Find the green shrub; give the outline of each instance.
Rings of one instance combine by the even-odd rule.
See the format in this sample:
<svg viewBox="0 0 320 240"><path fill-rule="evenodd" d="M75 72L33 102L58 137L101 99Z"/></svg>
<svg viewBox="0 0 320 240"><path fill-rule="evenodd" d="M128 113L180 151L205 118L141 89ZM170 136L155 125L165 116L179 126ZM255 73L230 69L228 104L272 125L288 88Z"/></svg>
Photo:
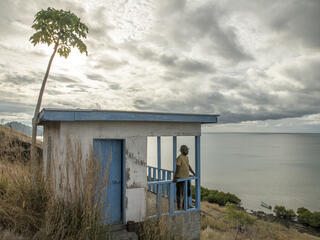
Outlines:
<svg viewBox="0 0 320 240"><path fill-rule="evenodd" d="M233 203L238 205L241 201L236 195L229 193L225 193L221 191L215 190L210 190L207 188L201 187L201 201L207 201L211 203L216 203L222 206L225 206L229 201L229 203ZM192 186L192 195L194 199L195 197L195 188L196 187Z"/></svg>
<svg viewBox="0 0 320 240"><path fill-rule="evenodd" d="M289 220L293 220L296 216L295 212L292 209L288 209L288 210L283 206L278 206L276 205L273 210L277 217L283 219Z"/></svg>
<svg viewBox="0 0 320 240"><path fill-rule="evenodd" d="M307 209L303 207L300 208L299 207L297 211L298 215L298 221L303 224L306 225L308 225L314 227L320 227L320 212L313 212L313 213Z"/></svg>
<svg viewBox="0 0 320 240"><path fill-rule="evenodd" d="M227 203L226 206L226 210L227 218L228 218L233 221L235 221L238 227L243 228L247 227L248 225L252 225L255 221L255 219L254 219L242 210L239 210L237 206L238 205L236 205L232 203Z"/></svg>

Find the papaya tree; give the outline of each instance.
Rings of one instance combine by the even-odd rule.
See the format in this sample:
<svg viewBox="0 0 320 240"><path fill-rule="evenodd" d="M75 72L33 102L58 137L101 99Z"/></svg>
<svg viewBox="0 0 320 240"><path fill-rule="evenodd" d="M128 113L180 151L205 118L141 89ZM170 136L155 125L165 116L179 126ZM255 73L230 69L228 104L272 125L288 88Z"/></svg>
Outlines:
<svg viewBox="0 0 320 240"><path fill-rule="evenodd" d="M41 89L40 89L37 103L32 121L32 133L31 156L31 166L34 170L36 166L36 142L38 119L39 112L45 87L53 60L57 52L62 57L68 57L73 47L78 49L82 53L88 54L86 44L81 40L87 37L88 27L80 21L80 18L70 11L58 10L50 7L45 10L43 9L36 13L32 28L36 30L36 31L29 39L34 46L41 43L49 46L53 46L53 51L48 64L42 83Z"/></svg>

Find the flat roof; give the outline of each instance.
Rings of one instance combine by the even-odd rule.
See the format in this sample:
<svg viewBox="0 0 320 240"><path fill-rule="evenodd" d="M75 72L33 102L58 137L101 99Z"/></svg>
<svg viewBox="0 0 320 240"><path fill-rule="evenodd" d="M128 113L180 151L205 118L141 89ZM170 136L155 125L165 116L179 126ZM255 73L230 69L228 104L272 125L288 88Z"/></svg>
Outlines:
<svg viewBox="0 0 320 240"><path fill-rule="evenodd" d="M210 123L217 123L217 117L220 115L210 114L197 114L175 113L153 112L124 111L102 110L96 110L74 109L58 109L44 108L39 114L39 118L38 123L41 125L46 122L55 121L127 121L150 122L184 122L203 123L201 124Z"/></svg>

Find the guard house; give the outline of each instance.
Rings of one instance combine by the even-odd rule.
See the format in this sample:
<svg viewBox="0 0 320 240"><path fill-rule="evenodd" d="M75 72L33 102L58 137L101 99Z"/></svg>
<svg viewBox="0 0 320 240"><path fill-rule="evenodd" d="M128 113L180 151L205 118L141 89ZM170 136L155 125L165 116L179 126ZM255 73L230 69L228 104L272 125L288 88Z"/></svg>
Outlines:
<svg viewBox="0 0 320 240"><path fill-rule="evenodd" d="M43 150L44 170L47 174L54 169L56 180L60 184L56 184L58 193L64 190L58 189L65 180L67 161L74 152L68 150L68 141L81 148L81 161L83 165L93 150L95 156L99 155L102 159L103 164L108 166L107 196L105 206L108 210L108 223L112 224L117 223L125 224L129 221L140 222L152 217L156 214L163 214L173 218L175 222L174 227L180 220L182 227L179 231L186 237L183 239L199 239L200 227L200 147L201 124L216 123L218 115L141 112L90 110L43 109L39 115L39 124L44 126ZM177 141L178 136L193 136L195 145L195 176L178 180L186 183L190 181L195 187L195 202L187 197L187 184L185 184L184 199L184 209L178 211L175 202L175 183L173 183L173 173L175 169L175 163L179 148ZM172 163L173 171L161 168L161 136L172 137L173 147ZM157 166L147 166L147 140L149 136L157 137Z"/></svg>

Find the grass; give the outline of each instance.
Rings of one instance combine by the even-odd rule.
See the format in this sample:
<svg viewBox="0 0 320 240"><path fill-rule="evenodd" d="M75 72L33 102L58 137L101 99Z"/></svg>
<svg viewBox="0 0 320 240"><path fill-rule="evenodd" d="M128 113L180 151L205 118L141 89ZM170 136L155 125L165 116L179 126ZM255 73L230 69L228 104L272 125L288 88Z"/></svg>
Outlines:
<svg viewBox="0 0 320 240"><path fill-rule="evenodd" d="M199 237L203 240L243 240L247 239L254 240L320 240L319 238L306 234L300 233L294 229L287 228L278 223L273 223L260 220L255 217L248 214L241 210L235 210L231 215L227 208L221 207L215 204L211 204L207 202L202 202L201 232ZM243 222L245 227L242 226L239 230L239 223Z"/></svg>
<svg viewBox="0 0 320 240"><path fill-rule="evenodd" d="M40 168L31 171L29 166L22 157L25 148L18 147L25 142L16 140L14 145L9 141L4 141L14 138L6 133L0 131L3 137L0 143L1 153L10 153L10 159L8 159L8 154L0 154L0 239L80 239L106 239L110 238L107 227L102 220L105 216L102 215L102 204L105 198L105 185L107 181L107 177L105 173L101 174L99 161L95 161L92 150L89 157L83 161L80 144L73 146L68 142L68 151L66 173L66 180L63 186L63 194L56 195L56 181L55 177L59 173L52 171L51 174L52 178L45 179ZM31 181L32 174L36 174L36 187L32 186Z"/></svg>

